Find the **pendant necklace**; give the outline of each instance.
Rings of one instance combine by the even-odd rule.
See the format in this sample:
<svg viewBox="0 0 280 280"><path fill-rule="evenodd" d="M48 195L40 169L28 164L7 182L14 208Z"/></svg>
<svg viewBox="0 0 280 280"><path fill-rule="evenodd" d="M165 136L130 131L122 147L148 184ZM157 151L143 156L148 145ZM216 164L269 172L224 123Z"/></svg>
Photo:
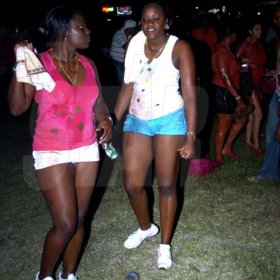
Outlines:
<svg viewBox="0 0 280 280"><path fill-rule="evenodd" d="M153 55L150 53L152 52L149 47L147 40L146 38L145 42L145 45L149 56L148 63L149 65L153 60L153 59L158 57L161 54L165 47L169 37L169 34L167 34L165 41L163 44L156 53L157 54Z"/></svg>
<svg viewBox="0 0 280 280"><path fill-rule="evenodd" d="M77 79L79 68L79 60L77 54L75 54L76 65L76 69L74 78L72 81L72 79L65 69L64 68L57 56L55 52L53 50L52 52L58 63L58 65L65 75L72 85L75 85Z"/></svg>

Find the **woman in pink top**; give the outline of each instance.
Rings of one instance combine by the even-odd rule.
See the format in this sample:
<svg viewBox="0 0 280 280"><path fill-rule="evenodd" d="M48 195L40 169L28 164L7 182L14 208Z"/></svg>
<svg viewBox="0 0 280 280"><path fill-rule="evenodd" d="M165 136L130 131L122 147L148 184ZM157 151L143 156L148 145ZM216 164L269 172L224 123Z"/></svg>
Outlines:
<svg viewBox="0 0 280 280"><path fill-rule="evenodd" d="M263 151L261 150L259 140L261 123L263 115L262 109L261 98L261 93L258 87L265 73L266 52L260 40L262 33L262 25L259 20L255 20L250 23L248 29L249 35L246 39L240 46L237 52L237 56L242 62L244 66L246 65L249 72L250 68L252 75L253 87L247 96L247 100L255 106L255 109L253 113L249 115L249 121L246 127L246 147L253 149L257 156L263 156Z"/></svg>
<svg viewBox="0 0 280 280"><path fill-rule="evenodd" d="M11 113L18 116L29 108L34 98L38 106L38 115L33 143L33 153L38 183L51 214L53 224L46 236L42 255L40 271L36 275L36 280L44 279L49 280L54 279L55 268L60 257L63 256L63 266L58 278L60 280L67 279L76 280L75 272L77 267L84 235L84 218L88 208L98 172L99 160L99 154L96 131L104 130L99 142L111 141L112 134L112 121L108 109L101 96L98 75L93 62L88 58L77 53L77 49L85 49L89 47L90 39L90 31L87 27L85 19L80 12L66 7L58 7L51 10L46 18L46 30L54 48L40 54L40 60L55 83L54 89L50 92L44 89L36 90L35 86L17 81L16 74L12 79L9 90L8 96ZM25 42L16 44L15 53L24 45L32 49L32 43ZM31 276L25 276L26 280Z"/></svg>

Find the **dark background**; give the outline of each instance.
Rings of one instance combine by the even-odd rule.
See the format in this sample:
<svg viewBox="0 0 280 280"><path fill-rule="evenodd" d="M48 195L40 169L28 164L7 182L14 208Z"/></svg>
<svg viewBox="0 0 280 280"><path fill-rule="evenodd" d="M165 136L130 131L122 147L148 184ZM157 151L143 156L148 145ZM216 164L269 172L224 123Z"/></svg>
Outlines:
<svg viewBox="0 0 280 280"><path fill-rule="evenodd" d="M131 5L138 11L145 1L146 0L110 0L106 1L102 0L86 1L70 0L66 1L60 0L32 1L27 0L25 1L21 1L17 4L13 1L6 1L5 4L6 8L1 7L0 16L1 21L6 20L21 23L31 23L35 20L42 20L50 8L60 5L65 4L85 11L88 17L94 19L103 4L114 5ZM215 7L219 8L223 5L228 6L228 11L247 10L251 10L267 1L255 0L186 0L188 1L180 0L167 0L171 8L178 14L184 16L195 12L194 6L198 6L202 9L209 9ZM187 6L187 8L183 8L182 5ZM89 2L91 3L84 3Z"/></svg>

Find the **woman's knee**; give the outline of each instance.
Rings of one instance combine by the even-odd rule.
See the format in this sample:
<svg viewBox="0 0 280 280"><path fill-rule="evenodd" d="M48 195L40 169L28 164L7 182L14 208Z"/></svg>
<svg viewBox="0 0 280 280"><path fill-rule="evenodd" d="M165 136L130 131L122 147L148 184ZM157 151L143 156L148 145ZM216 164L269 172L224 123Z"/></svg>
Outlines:
<svg viewBox="0 0 280 280"><path fill-rule="evenodd" d="M76 230L77 226L77 219L75 218L70 219L70 218L68 219L64 219L60 222L55 224L55 229L59 234L65 238L69 238L73 235Z"/></svg>
<svg viewBox="0 0 280 280"><path fill-rule="evenodd" d="M135 187L134 185L128 184L126 185L125 186L125 191L127 192L128 196L133 197L140 195L142 192L143 194L144 188L145 187Z"/></svg>
<svg viewBox="0 0 280 280"><path fill-rule="evenodd" d="M85 217L87 212L87 209L80 209L78 213L78 217L77 226L80 226L84 224Z"/></svg>
<svg viewBox="0 0 280 280"><path fill-rule="evenodd" d="M176 193L176 191L174 187L173 188L172 184L160 184L158 187L159 193L162 195L166 196L170 196Z"/></svg>

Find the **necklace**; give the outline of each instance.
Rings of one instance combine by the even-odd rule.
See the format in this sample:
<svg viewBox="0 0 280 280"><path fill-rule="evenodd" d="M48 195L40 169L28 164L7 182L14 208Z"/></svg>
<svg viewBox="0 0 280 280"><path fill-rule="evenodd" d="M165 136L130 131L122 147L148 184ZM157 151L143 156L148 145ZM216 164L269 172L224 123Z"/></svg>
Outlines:
<svg viewBox="0 0 280 280"><path fill-rule="evenodd" d="M163 44L155 54L153 56L152 54L148 44L147 39L145 40L145 44L149 57L148 64L150 64L154 58L156 58L161 54L165 47L169 37L169 34L167 34L165 41Z"/></svg>
<svg viewBox="0 0 280 280"><path fill-rule="evenodd" d="M72 79L65 69L64 68L57 56L55 52L54 51L52 52L58 63L59 67L63 72L67 78L71 83L73 85L75 85L77 78L79 70L79 60L77 54L75 54L76 67L74 79L72 81Z"/></svg>

